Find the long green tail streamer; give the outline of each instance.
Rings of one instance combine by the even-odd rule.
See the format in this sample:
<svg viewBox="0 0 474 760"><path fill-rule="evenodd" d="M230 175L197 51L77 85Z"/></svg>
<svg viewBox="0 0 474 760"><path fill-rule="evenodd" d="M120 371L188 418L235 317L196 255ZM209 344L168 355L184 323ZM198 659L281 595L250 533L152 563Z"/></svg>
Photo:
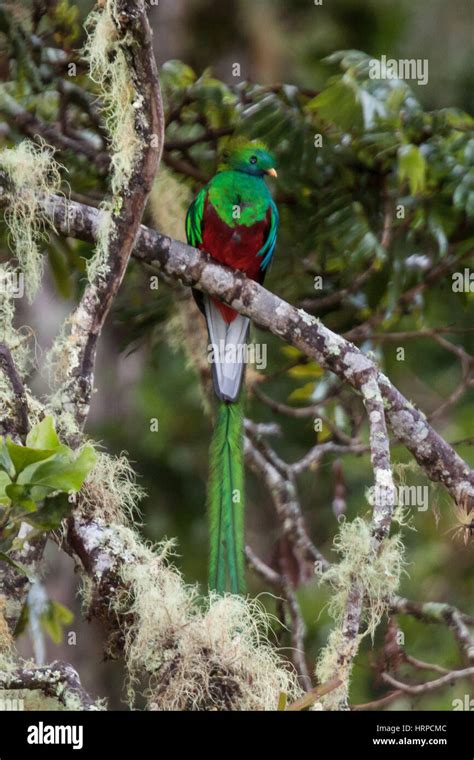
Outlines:
<svg viewBox="0 0 474 760"><path fill-rule="evenodd" d="M221 402L210 448L210 474L208 492L208 506L210 541L209 586L220 593L227 591L238 594L245 594L244 539L244 476L243 453L243 414L241 401L234 403Z"/></svg>

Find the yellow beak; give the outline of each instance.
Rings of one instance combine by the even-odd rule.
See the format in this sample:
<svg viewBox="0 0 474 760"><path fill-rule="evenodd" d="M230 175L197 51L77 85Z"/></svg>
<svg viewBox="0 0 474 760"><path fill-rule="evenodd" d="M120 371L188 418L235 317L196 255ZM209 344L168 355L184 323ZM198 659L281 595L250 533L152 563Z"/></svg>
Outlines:
<svg viewBox="0 0 474 760"><path fill-rule="evenodd" d="M278 175L277 176L277 171L273 168L267 169L265 173L268 175L276 178Z"/></svg>

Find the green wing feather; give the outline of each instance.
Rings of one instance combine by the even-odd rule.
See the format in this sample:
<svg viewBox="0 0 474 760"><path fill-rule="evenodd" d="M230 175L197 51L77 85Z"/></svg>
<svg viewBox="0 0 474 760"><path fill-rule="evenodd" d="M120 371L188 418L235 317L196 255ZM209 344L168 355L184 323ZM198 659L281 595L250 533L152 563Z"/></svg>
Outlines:
<svg viewBox="0 0 474 760"><path fill-rule="evenodd" d="M200 191L190 206L186 216L186 225L185 223L186 235L188 244L197 247L202 241L202 223L205 203L207 192L207 187L203 187Z"/></svg>
<svg viewBox="0 0 474 760"><path fill-rule="evenodd" d="M279 223L279 213L275 203L272 198L269 205L271 213L270 218L270 226L266 240L264 244L257 254L257 256L263 256L263 258L260 267L264 271L270 263L276 246L276 242Z"/></svg>
<svg viewBox="0 0 474 760"><path fill-rule="evenodd" d="M243 416L241 402L231 404L221 403L219 409L210 450L210 474L208 492L208 509L210 537L209 586L220 593L227 591L237 594L245 594L244 539L244 474L243 451Z"/></svg>

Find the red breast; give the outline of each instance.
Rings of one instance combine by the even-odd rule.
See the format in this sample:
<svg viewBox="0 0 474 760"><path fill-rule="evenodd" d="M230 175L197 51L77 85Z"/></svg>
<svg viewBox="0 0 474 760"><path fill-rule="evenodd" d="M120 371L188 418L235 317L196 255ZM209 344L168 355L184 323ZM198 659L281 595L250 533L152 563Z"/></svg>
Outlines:
<svg viewBox="0 0 474 760"><path fill-rule="evenodd" d="M203 216L202 231L203 241L199 248L206 251L216 260L234 269L242 271L251 279L259 281L262 273L260 267L262 258L257 256L265 242L268 232L270 221L270 214L263 220L254 224L250 227L244 226L230 227L220 219L215 210L210 204L206 203ZM231 322L238 315L235 311L217 299L213 299L226 322Z"/></svg>

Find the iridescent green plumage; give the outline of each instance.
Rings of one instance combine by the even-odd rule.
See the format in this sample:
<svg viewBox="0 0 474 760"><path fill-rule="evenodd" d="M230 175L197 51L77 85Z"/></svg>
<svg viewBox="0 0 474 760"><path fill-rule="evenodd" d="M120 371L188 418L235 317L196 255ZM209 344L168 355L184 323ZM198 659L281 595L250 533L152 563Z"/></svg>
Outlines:
<svg viewBox="0 0 474 760"><path fill-rule="evenodd" d="M210 449L210 474L208 488L208 509L210 540L209 586L219 592L245 593L244 546L244 475L242 443L243 439L243 419L241 402L232 404L220 403L218 414Z"/></svg>
<svg viewBox="0 0 474 760"><path fill-rule="evenodd" d="M205 250L219 262L244 272L250 278L262 282L275 248L278 225L278 212L264 179L266 175L276 176L272 157L261 143L241 139L232 142L224 153L218 172L199 193L189 209L186 220L186 235L190 244ZM208 490L208 506L210 541L209 585L219 592L245 593L244 555L244 484L242 403L238 398L243 375L243 361L240 357L229 361L218 356L213 361L213 380L216 394L221 401L210 449L210 474ZM194 297L206 318L211 345L234 349L246 344L250 320L212 297L196 292Z"/></svg>
<svg viewBox="0 0 474 760"><path fill-rule="evenodd" d="M260 268L264 271L270 263L275 247L279 221L278 210L264 181L264 176L273 170L274 160L264 144L259 141L250 141L240 138L232 140L219 163L218 172L198 194L189 209L186 219L186 233L188 242L197 247L203 243L202 231L206 203L210 205L224 224L233 229L241 227L250 228L269 217L269 227L265 242L254 256L261 257ZM239 213L236 212L240 199L251 198L251 202L240 203ZM252 158L258 159L254 165L249 162Z"/></svg>

